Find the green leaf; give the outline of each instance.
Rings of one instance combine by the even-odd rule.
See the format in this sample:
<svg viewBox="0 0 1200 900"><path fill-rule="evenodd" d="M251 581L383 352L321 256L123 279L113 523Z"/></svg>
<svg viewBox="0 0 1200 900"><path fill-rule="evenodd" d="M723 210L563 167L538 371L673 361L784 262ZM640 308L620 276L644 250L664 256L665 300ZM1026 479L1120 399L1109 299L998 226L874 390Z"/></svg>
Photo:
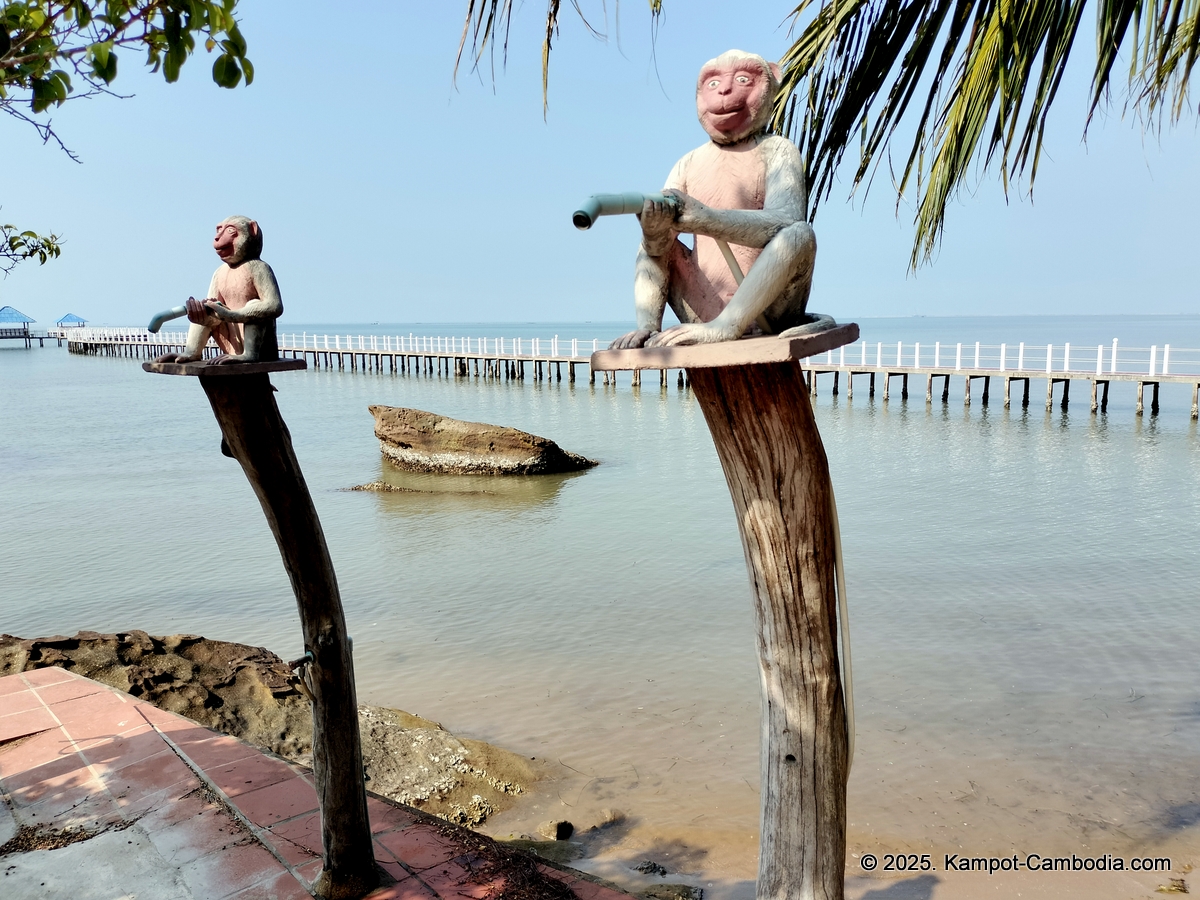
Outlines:
<svg viewBox="0 0 1200 900"><path fill-rule="evenodd" d="M34 113L43 112L58 102L53 89L53 83L51 79L31 79L30 84L32 109Z"/></svg>
<svg viewBox="0 0 1200 900"><path fill-rule="evenodd" d="M220 87L233 88L240 82L241 74L236 60L232 55L224 54L215 59L212 72L213 79Z"/></svg>
<svg viewBox="0 0 1200 900"><path fill-rule="evenodd" d="M226 29L226 33L229 39L229 43L233 45L230 49L231 53L238 57L243 57L247 49L246 43L235 22L230 27Z"/></svg>
<svg viewBox="0 0 1200 900"><path fill-rule="evenodd" d="M182 65L186 60L186 51L177 44L169 47L165 55L163 67L164 77L168 83L173 83L178 80L179 75Z"/></svg>
<svg viewBox="0 0 1200 900"><path fill-rule="evenodd" d="M110 41L92 43L88 48L87 54L92 60L95 67L101 69L107 66L109 57L112 50L112 42Z"/></svg>
<svg viewBox="0 0 1200 900"><path fill-rule="evenodd" d="M241 61L241 65L244 73L246 86L248 86L253 82L254 76L254 68L251 62L247 59L243 58Z"/></svg>
<svg viewBox="0 0 1200 900"><path fill-rule="evenodd" d="M107 84L111 84L116 77L117 73L117 55L111 52L108 57L107 63L103 68L95 67L96 76L100 78Z"/></svg>

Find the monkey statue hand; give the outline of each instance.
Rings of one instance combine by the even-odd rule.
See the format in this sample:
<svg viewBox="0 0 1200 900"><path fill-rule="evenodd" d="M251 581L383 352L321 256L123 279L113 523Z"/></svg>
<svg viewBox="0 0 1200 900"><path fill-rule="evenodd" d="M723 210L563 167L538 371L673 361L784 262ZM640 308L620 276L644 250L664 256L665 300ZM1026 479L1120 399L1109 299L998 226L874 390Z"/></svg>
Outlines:
<svg viewBox="0 0 1200 900"><path fill-rule="evenodd" d="M204 300L198 300L193 297L189 297L186 303L188 321L194 324L211 328L220 324L220 320L210 310L207 304L216 301Z"/></svg>
<svg viewBox="0 0 1200 900"><path fill-rule="evenodd" d="M609 349L637 349L643 347L652 336L658 334L658 332L650 329L638 329L622 336L615 340L609 345Z"/></svg>
<svg viewBox="0 0 1200 900"><path fill-rule="evenodd" d="M666 256L674 238L674 227L675 209L674 205L665 200L655 200L647 199L644 203L642 211L638 216L643 232L643 246L648 256L655 257Z"/></svg>
<svg viewBox="0 0 1200 900"><path fill-rule="evenodd" d="M740 336L736 329L717 320L705 323L680 324L656 334L645 343L646 347L661 347L713 343L735 340Z"/></svg>
<svg viewBox="0 0 1200 900"><path fill-rule="evenodd" d="M684 233L695 233L709 223L711 208L680 190L670 189L663 192L675 198L675 207L673 223L675 230Z"/></svg>

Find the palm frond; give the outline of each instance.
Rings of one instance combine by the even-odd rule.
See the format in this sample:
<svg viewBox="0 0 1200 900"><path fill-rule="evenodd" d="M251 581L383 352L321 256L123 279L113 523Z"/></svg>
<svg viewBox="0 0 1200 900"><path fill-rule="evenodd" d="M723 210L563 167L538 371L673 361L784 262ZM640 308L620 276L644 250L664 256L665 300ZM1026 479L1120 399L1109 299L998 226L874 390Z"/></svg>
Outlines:
<svg viewBox="0 0 1200 900"><path fill-rule="evenodd" d="M497 43L502 47L503 64L506 64L513 9L513 0L468 0L463 29L455 61L454 72L456 78L469 37L473 60L470 68L475 72L485 53L490 51L493 82L495 77L494 56ZM547 0L545 27L542 50L543 113L547 112L548 104L549 66L553 39L559 32L559 19L561 0ZM578 0L571 0L572 7L591 35L600 40L606 39L606 31L593 25ZM649 0L652 30L662 14L662 0ZM607 21L607 1L601 0L601 14ZM614 6L619 7L619 0L615 0Z"/></svg>
<svg viewBox="0 0 1200 900"><path fill-rule="evenodd" d="M1031 192L1041 155L1047 114L1056 96L1078 32L1087 0L821 0L801 0L790 15L794 22L813 14L783 59L784 77L773 120L776 129L798 140L806 160L811 216L833 190L837 172L857 133L859 157L851 191L868 188L902 122L914 134L907 159L895 182L901 197L909 188L917 192L912 266L930 258L940 241L948 203L976 169L981 172L996 164L1006 195L1014 179L1027 176ZM1098 0L1097 55L1089 117L1106 98L1119 52L1131 54L1129 81L1134 103L1154 119L1166 108L1174 121L1187 109L1189 79L1195 65L1200 24L1200 0ZM908 117L911 100L923 89L924 103Z"/></svg>
<svg viewBox="0 0 1200 900"><path fill-rule="evenodd" d="M1128 17L1132 20L1135 36L1130 42L1134 51L1131 55L1130 76L1134 103L1151 121L1161 123L1163 116L1172 123L1177 122L1188 110L1188 88L1200 49L1200 0L1170 0L1160 4L1136 3L1126 5L1134 7ZM1124 32L1102 35L1097 55L1113 56L1124 41ZM1099 91L1093 93L1093 111L1103 97ZM1159 6L1156 14L1149 7Z"/></svg>

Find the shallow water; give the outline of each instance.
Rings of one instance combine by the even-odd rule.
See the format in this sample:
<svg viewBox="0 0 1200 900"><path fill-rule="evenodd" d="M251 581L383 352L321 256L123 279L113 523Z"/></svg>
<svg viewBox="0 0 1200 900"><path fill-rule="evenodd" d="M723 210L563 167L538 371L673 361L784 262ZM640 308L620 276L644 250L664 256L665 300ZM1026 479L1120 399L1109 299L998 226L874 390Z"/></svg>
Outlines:
<svg viewBox="0 0 1200 900"><path fill-rule="evenodd" d="M332 551L355 649L359 699L420 713L459 733L562 764L570 776L546 787L529 819L565 816L585 827L606 806L626 811L630 837L612 851L637 862L656 847L699 876L735 881L753 877L753 837L758 815L758 685L747 577L729 496L699 408L686 390L566 382L510 383L313 371L273 377ZM1115 385L1107 415L1092 416L1083 402L1062 410L935 403L830 396L825 383L816 408L838 494L847 567L858 722L858 750L850 785L850 847L1101 850L1194 837L1200 820L1200 623L1197 613L1200 435L1188 415L1190 389L1167 386L1158 418L1133 416L1132 385ZM298 655L301 643L293 598L260 510L236 464L217 453L218 431L198 384L145 374L133 360L80 357L49 347L0 351L0 451L7 488L0 514L0 630L25 636L138 628L154 633L192 632ZM377 402L528 429L603 463L577 475L521 479L415 478L384 470L366 407ZM1107 342L1124 320L918 320L864 322L868 340L991 340ZM1200 346L1200 317L1174 317L1120 334L1122 341ZM370 494L343 489L384 477L431 493ZM516 818L495 823L505 834L528 823ZM508 325L506 336L549 331Z"/></svg>

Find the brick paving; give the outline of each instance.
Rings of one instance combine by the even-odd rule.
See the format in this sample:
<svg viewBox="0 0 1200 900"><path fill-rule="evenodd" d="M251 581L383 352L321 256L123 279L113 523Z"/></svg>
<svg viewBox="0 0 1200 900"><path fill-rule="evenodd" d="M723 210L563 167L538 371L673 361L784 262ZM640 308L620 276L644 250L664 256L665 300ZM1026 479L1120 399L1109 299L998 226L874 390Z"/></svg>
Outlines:
<svg viewBox="0 0 1200 900"><path fill-rule="evenodd" d="M305 900L321 868L320 819L312 772L101 684L57 668L44 668L0 678L0 786L18 824L54 830L115 828L137 823L172 872L200 900ZM396 881L369 894L370 900L484 900L503 889L503 872L484 884L472 870L473 852L424 815L373 796L368 799L376 862ZM595 883L574 872L542 866L543 872L567 884L580 900L627 900L628 895Z"/></svg>

